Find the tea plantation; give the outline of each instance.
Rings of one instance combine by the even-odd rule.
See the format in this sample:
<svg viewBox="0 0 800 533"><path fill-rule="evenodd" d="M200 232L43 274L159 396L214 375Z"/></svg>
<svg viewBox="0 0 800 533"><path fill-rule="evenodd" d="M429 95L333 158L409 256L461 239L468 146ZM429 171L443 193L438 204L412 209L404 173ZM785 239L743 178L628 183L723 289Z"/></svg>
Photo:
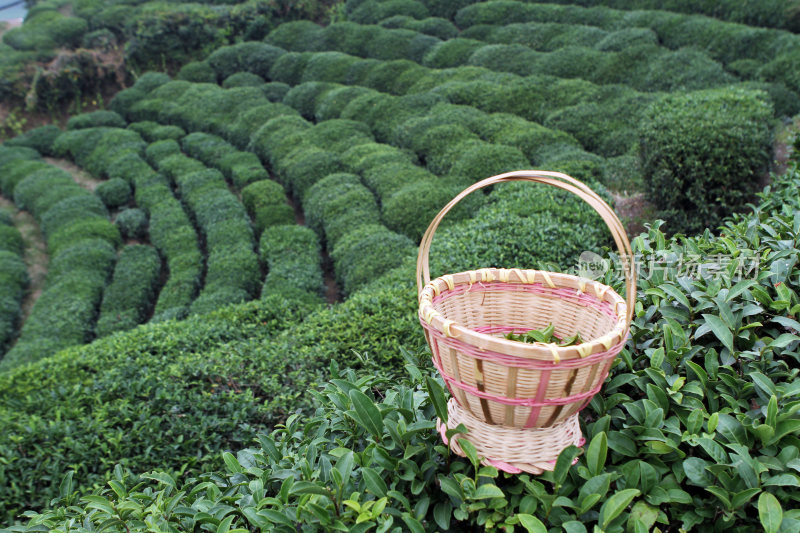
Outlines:
<svg viewBox="0 0 800 533"><path fill-rule="evenodd" d="M302 531L735 532L800 533L800 171L792 146L800 112L800 10L798 1L500 0L307 0L206 0L39 0L31 3L24 24L1 33L0 100L5 135L0 157L0 531ZM461 190L485 177L526 167L562 171L587 183L641 231L630 235L640 272L638 296L629 339L601 393L580 414L586 445L564 449L553 471L539 476L506 474L482 465L468 444L464 460L442 445L434 420L446 416L447 392L435 372L417 319L416 248L431 219ZM614 243L591 207L554 189L515 182L471 196L448 215L431 248L433 275L487 266L575 271L581 251L593 251L615 263ZM29 112L50 122L34 128L19 120ZM621 292L622 280L612 268L601 278Z"/></svg>

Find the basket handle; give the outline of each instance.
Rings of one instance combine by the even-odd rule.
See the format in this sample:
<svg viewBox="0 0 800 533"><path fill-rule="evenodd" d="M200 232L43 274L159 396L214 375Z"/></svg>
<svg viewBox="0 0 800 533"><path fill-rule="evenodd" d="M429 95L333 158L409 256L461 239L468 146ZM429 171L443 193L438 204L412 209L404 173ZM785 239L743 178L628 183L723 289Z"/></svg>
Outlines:
<svg viewBox="0 0 800 533"><path fill-rule="evenodd" d="M636 280L632 249L623 226L619 219L611 208L600 196L580 181L565 174L557 172L532 170L510 172L487 178L476 183L465 189L449 202L433 219L421 240L416 269L418 293L421 293L425 285L430 282L429 257L430 247L435 233L444 216L465 197L475 191L498 183L510 181L529 181L553 186L567 191L579 197L591 206L603 219L611 233L619 251L626 283L627 324L631 323L634 308L636 292Z"/></svg>

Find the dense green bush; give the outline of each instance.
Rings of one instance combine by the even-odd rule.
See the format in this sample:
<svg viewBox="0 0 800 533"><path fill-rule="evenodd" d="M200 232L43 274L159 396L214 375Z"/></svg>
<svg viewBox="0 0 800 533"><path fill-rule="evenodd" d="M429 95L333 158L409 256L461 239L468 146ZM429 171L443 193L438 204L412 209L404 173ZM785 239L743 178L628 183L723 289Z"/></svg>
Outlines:
<svg viewBox="0 0 800 533"><path fill-rule="evenodd" d="M339 118L344 108L354 99L371 91L367 88L359 86L345 86L334 88L322 94L315 100L314 117L318 122Z"/></svg>
<svg viewBox="0 0 800 533"><path fill-rule="evenodd" d="M148 222L147 215L142 209L135 208L123 209L117 216L115 222L123 239L144 239L147 235Z"/></svg>
<svg viewBox="0 0 800 533"><path fill-rule="evenodd" d="M3 146L12 147L27 147L35 150L41 154L48 156L53 155L53 146L56 139L62 132L61 129L54 125L46 125L29 130L23 134L16 137L5 142Z"/></svg>
<svg viewBox="0 0 800 533"><path fill-rule="evenodd" d="M115 209L128 204L132 197L130 185L124 180L120 178L113 178L98 185L95 191L97 195L109 209Z"/></svg>
<svg viewBox="0 0 800 533"><path fill-rule="evenodd" d="M226 89L230 88L250 86L257 87L261 87L265 82L261 76L248 72L239 72L229 76L223 80L222 87Z"/></svg>
<svg viewBox="0 0 800 533"><path fill-rule="evenodd" d="M182 66L175 79L193 82L217 83L217 75L215 71L211 66L208 61L192 61Z"/></svg>
<svg viewBox="0 0 800 533"><path fill-rule="evenodd" d="M198 159L208 166L219 169L223 174L237 189L241 189L254 182L266 179L268 174L255 154L238 150L222 138L208 134L196 132L185 137L181 144L187 154Z"/></svg>
<svg viewBox="0 0 800 533"><path fill-rule="evenodd" d="M332 173L317 181L308 191L303 200L303 208L308 226L324 236L328 249L332 250L343 236L361 226L368 224L380 224L380 212L375 198L371 191L364 186L358 176L345 173Z"/></svg>
<svg viewBox="0 0 800 533"><path fill-rule="evenodd" d="M124 247L120 253L116 263L111 281L104 293L96 329L97 336L101 337L115 332L128 330L143 322L151 311L157 292L161 268L161 260L156 250L150 246L137 244Z"/></svg>
<svg viewBox="0 0 800 533"><path fill-rule="evenodd" d="M294 222L295 218L294 210L287 202L285 191L279 183L271 180L262 180L251 183L242 189L242 201L252 221L254 232L256 237L260 236L265 229L273 226L290 224Z"/></svg>
<svg viewBox="0 0 800 533"><path fill-rule="evenodd" d="M296 198L302 199L312 185L327 175L346 170L340 158L335 152L314 147L308 148L299 147L282 160L276 169L279 179Z"/></svg>
<svg viewBox="0 0 800 533"><path fill-rule="evenodd" d="M18 50L38 50L53 49L58 47L75 48L79 46L85 33L89 30L87 21L79 17L68 17L54 10L46 10L38 13L34 13L27 17L24 24L20 27L11 29L3 34L3 42Z"/></svg>
<svg viewBox="0 0 800 533"><path fill-rule="evenodd" d="M667 220L669 232L695 232L718 226L729 213L744 208L768 170L772 140L772 108L764 100L763 93L741 90L723 89L665 96L648 109L639 130L641 164L648 196L660 212L658 216Z"/></svg>
<svg viewBox="0 0 800 533"><path fill-rule="evenodd" d="M126 124L125 120L117 113L113 111L99 110L74 116L69 119L67 123L67 130L71 130L98 127L107 127L124 128Z"/></svg>
<svg viewBox="0 0 800 533"><path fill-rule="evenodd" d="M274 46L264 43L252 41L219 48L207 57L207 61L217 75L217 79L221 81L233 74L242 71L250 72L268 80L270 70L273 65L286 51Z"/></svg>
<svg viewBox="0 0 800 533"><path fill-rule="evenodd" d="M337 241L331 252L337 280L344 294L350 294L386 273L397 266L400 258L413 254L415 249L413 242L407 237L391 231L384 226L376 224L367 224L358 226L346 234Z"/></svg>
<svg viewBox="0 0 800 533"><path fill-rule="evenodd" d="M294 86L284 97L283 103L295 109L304 117L308 119L313 119L318 99L323 98L326 93L337 87L337 85L327 82L310 81Z"/></svg>
<svg viewBox="0 0 800 533"><path fill-rule="evenodd" d="M321 264L319 237L311 229L294 224L272 226L261 235L259 252L261 260L268 268L268 272L262 292L262 298L280 290L284 286L295 288L319 296L323 290L323 280Z"/></svg>
<svg viewBox="0 0 800 533"><path fill-rule="evenodd" d="M21 314L21 303L25 295L25 291L29 283L29 278L27 266L23 260L24 244L21 234L14 224L10 213L6 211L0 211L0 358L16 336Z"/></svg>
<svg viewBox="0 0 800 533"><path fill-rule="evenodd" d="M251 136L271 119L281 115L298 115L296 110L280 103L268 103L240 113L234 121L228 125L224 134L225 138L235 146L242 150L246 149L250 143Z"/></svg>

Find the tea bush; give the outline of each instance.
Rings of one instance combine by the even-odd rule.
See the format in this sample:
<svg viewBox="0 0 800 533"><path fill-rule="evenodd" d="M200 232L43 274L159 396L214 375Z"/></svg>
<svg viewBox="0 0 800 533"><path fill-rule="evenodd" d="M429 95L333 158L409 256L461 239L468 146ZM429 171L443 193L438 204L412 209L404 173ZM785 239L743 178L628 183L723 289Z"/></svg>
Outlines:
<svg viewBox="0 0 800 533"><path fill-rule="evenodd" d="M350 13L348 18L355 22L363 24L370 24L375 23L393 16L402 15L409 16L418 19L423 19L430 16L428 9L423 3L415 0L391 0L383 1L367 0L362 3Z"/></svg>
<svg viewBox="0 0 800 533"><path fill-rule="evenodd" d="M248 72L240 72L231 75L224 79L221 86L226 89L230 88L250 86L257 87L262 86L265 82L263 78L255 74Z"/></svg>
<svg viewBox="0 0 800 533"><path fill-rule="evenodd" d="M134 122L128 125L128 128L136 132L148 143L155 143L156 141L172 139L178 141L187 134L181 127L170 125L161 125L156 122L150 121L142 121L140 122Z"/></svg>
<svg viewBox="0 0 800 533"><path fill-rule="evenodd" d="M397 266L399 258L411 255L414 250L413 242L407 237L391 231L384 226L377 224L364 224L346 233L337 241L331 252L337 279L343 292L349 295Z"/></svg>
<svg viewBox="0 0 800 533"><path fill-rule="evenodd" d="M5 353L6 349L16 336L21 316L21 305L29 280L27 266L23 259L24 245L22 237L18 229L14 226L14 222L9 212L0 211L0 266L0 319L0 354Z"/></svg>
<svg viewBox="0 0 800 533"><path fill-rule="evenodd" d="M132 196L130 185L124 180L120 178L113 178L98 185L95 191L97 195L109 209L115 209L127 205Z"/></svg>
<svg viewBox="0 0 800 533"><path fill-rule="evenodd" d="M363 225L380 223L380 212L374 195L362 183L358 176L345 173L332 173L320 180L310 188L303 201L303 208L308 226L324 236L328 249L332 250L343 236Z"/></svg>
<svg viewBox="0 0 800 533"><path fill-rule="evenodd" d="M696 232L705 227L715 227L730 213L743 208L752 197L769 164L772 140L771 107L764 100L763 93L739 90L717 90L664 96L648 109L639 131L641 164L648 196L660 211L658 216L667 219L670 232Z"/></svg>
<svg viewBox="0 0 800 533"><path fill-rule="evenodd" d="M269 268L262 291L262 298L275 293L284 293L287 288L296 289L318 297L323 293L323 284L319 238L311 229L294 224L271 227L261 235L259 251L261 261Z"/></svg>
<svg viewBox="0 0 800 533"><path fill-rule="evenodd" d="M288 204L284 188L278 183L271 180L262 180L251 183L242 189L242 201L253 223L253 229L256 237L261 236L264 230L270 227L291 224L296 220L293 208Z"/></svg>
<svg viewBox="0 0 800 533"><path fill-rule="evenodd" d="M62 132L61 129L54 125L46 125L29 130L23 134L3 142L5 147L28 147L46 156L53 156L53 146L56 139Z"/></svg>
<svg viewBox="0 0 800 533"><path fill-rule="evenodd" d="M117 112L101 110L88 113L79 114L70 118L67 122L67 130L81 129L99 127L105 127L124 128L126 124L125 120Z"/></svg>
<svg viewBox="0 0 800 533"><path fill-rule="evenodd" d="M123 239L144 239L147 235L148 222L147 215L142 209L136 208L124 209L117 215L115 222Z"/></svg>
<svg viewBox="0 0 800 533"><path fill-rule="evenodd" d="M100 337L119 331L128 330L144 322L152 309L157 292L161 270L161 260L156 250L151 246L137 244L125 246L120 252L116 263L111 281L104 292L95 333Z"/></svg>
<svg viewBox="0 0 800 533"><path fill-rule="evenodd" d="M182 66L176 77L177 80L183 80L191 82L206 83L216 83L218 77L216 72L211 66L208 61L191 61Z"/></svg>

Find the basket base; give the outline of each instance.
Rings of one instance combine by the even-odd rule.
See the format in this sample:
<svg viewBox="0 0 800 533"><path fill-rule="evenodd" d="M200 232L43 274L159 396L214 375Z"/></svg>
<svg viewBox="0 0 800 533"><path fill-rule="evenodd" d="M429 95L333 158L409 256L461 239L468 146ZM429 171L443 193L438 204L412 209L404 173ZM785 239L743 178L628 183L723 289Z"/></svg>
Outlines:
<svg viewBox="0 0 800 533"><path fill-rule="evenodd" d="M456 455L465 456L458 441L466 437L482 458L482 464L493 466L505 472L515 474L523 472L538 474L554 469L556 460L561 451L570 445L582 446L585 442L580 429L577 413L554 426L543 428L515 428L491 425L474 417L451 398L448 403L448 423L444 424L437 418L437 428L443 441ZM468 430L467 436L461 434L454 436L449 443L445 432L457 426L462 423Z"/></svg>

